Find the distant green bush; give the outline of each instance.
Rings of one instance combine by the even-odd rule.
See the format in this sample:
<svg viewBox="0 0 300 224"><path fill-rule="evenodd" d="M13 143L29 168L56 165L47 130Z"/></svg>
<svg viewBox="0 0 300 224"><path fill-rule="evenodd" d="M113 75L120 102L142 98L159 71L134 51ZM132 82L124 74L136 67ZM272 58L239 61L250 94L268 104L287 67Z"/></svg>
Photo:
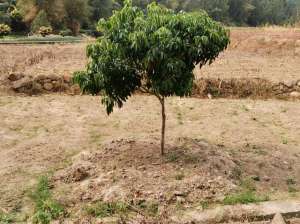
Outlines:
<svg viewBox="0 0 300 224"><path fill-rule="evenodd" d="M39 28L38 33L42 35L44 37L49 35L52 34L53 31L51 27L50 27L43 26Z"/></svg>
<svg viewBox="0 0 300 224"><path fill-rule="evenodd" d="M10 26L9 26L5 24L0 24L0 37L7 35L11 32L11 30Z"/></svg>

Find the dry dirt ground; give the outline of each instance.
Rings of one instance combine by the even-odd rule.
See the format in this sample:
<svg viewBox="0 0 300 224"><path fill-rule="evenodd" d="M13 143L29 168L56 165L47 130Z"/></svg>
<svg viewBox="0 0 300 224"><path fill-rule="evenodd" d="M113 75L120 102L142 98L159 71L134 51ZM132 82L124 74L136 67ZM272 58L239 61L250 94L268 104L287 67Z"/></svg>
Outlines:
<svg viewBox="0 0 300 224"><path fill-rule="evenodd" d="M36 182L37 177L43 173L52 171L54 175L55 190L58 198L77 214L85 204L98 200L146 199L174 205L184 195L184 206L194 206L202 201L221 202L225 194L236 190L240 180L258 176L260 180L255 183L258 192L267 194L272 198L277 199L297 196L289 193L289 180L296 182L293 187L298 189L300 177L300 154L299 150L300 140L299 114L300 102L236 100L207 100L170 98L167 102L167 146L168 152L165 158L161 159L159 153L160 110L158 101L150 96L135 96L120 110L116 110L109 118L105 113L98 97L53 95L35 97L9 96L0 97L1 130L0 153L0 174L1 178L0 189L0 207L8 209L17 208L24 210L29 206L23 201L26 190Z"/></svg>
<svg viewBox="0 0 300 224"><path fill-rule="evenodd" d="M228 50L221 54L219 58L210 66L204 68L203 71L196 70L196 74L200 77L219 78L261 78L277 82L299 79L300 73L300 67L299 63L300 59L300 29L278 28L241 28L239 29L235 28L231 30L231 44Z"/></svg>
<svg viewBox="0 0 300 224"><path fill-rule="evenodd" d="M224 99L212 100L168 98L167 103L167 154L163 159L159 155L160 121L160 109L158 101L150 96L133 96L122 110L117 110L108 118L98 96L70 96L57 94L33 96L11 95L0 91L0 209L20 211L30 216L32 212L32 205L27 196L27 191L33 187L41 174L51 172L54 196L72 212L71 220L86 216L82 208L96 200L121 200L128 199L136 203L144 200L158 202L160 207L161 217L168 219L168 212L177 212L178 208L182 209L196 207L205 202L212 206L216 203L221 203L225 195L239 190L242 182L251 179L259 195L267 195L272 199L299 198L300 170L300 106L299 101L260 100L256 101L248 99L238 100ZM232 39L231 46L213 65L206 67L201 71L195 70L197 77L241 78L252 77L265 78L275 82L300 79L300 31L296 29L277 28L235 29L231 31ZM70 75L74 71L84 68L86 61L84 51L86 44L65 45L0 45L0 82L1 75L13 72L34 76L42 74Z"/></svg>

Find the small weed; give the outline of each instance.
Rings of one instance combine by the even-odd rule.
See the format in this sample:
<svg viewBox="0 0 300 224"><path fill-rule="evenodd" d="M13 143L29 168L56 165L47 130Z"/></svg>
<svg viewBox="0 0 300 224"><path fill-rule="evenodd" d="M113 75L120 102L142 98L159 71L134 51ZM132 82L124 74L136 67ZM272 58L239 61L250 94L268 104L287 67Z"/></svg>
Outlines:
<svg viewBox="0 0 300 224"><path fill-rule="evenodd" d="M284 113L286 113L288 111L287 108L281 108L281 112Z"/></svg>
<svg viewBox="0 0 300 224"><path fill-rule="evenodd" d="M239 166L235 166L232 170L230 174L230 178L237 180L240 180L242 175L242 171L240 167Z"/></svg>
<svg viewBox="0 0 300 224"><path fill-rule="evenodd" d="M256 203L270 200L268 196L257 196L255 192L253 191L244 191L244 192L228 195L227 195L223 201L223 204L227 205L242 204Z"/></svg>
<svg viewBox="0 0 300 224"><path fill-rule="evenodd" d="M104 218L105 217L109 217L115 215L123 215L129 212L130 210L129 206L126 204L122 202L104 202L100 201L96 203L87 207L85 209L87 213L88 214L94 217Z"/></svg>
<svg viewBox="0 0 300 224"><path fill-rule="evenodd" d="M204 209L208 209L209 207L209 202L207 201L201 201L200 204L203 210Z"/></svg>
<svg viewBox="0 0 300 224"><path fill-rule="evenodd" d="M183 158L184 163L189 164L194 164L199 162L199 158L195 155L191 154L185 154L184 153Z"/></svg>
<svg viewBox="0 0 300 224"><path fill-rule="evenodd" d="M159 204L157 202L153 201L144 201L143 203L139 204L139 208L140 208L148 215L152 216L156 216L158 212L159 208Z"/></svg>
<svg viewBox="0 0 300 224"><path fill-rule="evenodd" d="M287 185L295 185L296 183L295 179L293 177L289 177L286 181Z"/></svg>
<svg viewBox="0 0 300 224"><path fill-rule="evenodd" d="M175 206L176 210L179 211L184 210L184 206L183 203L182 203L178 201L176 201Z"/></svg>
<svg viewBox="0 0 300 224"><path fill-rule="evenodd" d="M282 139L282 144L283 144L287 145L288 143L288 139L284 137Z"/></svg>
<svg viewBox="0 0 300 224"><path fill-rule="evenodd" d="M220 91L221 90L217 87L213 86L209 86L208 90L207 90L209 94L210 94L214 97L220 97L221 96Z"/></svg>
<svg viewBox="0 0 300 224"><path fill-rule="evenodd" d="M240 182L240 186L243 190L244 191L254 191L252 192L256 191L256 187L255 186L252 178L251 177L249 178L244 179Z"/></svg>
<svg viewBox="0 0 300 224"><path fill-rule="evenodd" d="M177 112L177 116L178 124L181 125L183 124L182 117L182 113L181 112Z"/></svg>
<svg viewBox="0 0 300 224"><path fill-rule="evenodd" d="M245 105L242 105L241 108L243 111L248 112L249 112L249 108Z"/></svg>
<svg viewBox="0 0 300 224"><path fill-rule="evenodd" d="M167 156L165 158L167 163L168 162L175 162L179 160L180 156L178 153L174 152L171 152L165 155Z"/></svg>
<svg viewBox="0 0 300 224"><path fill-rule="evenodd" d="M267 155L267 152L262 149L258 147L253 147L254 151L254 153L258 154L259 155Z"/></svg>
<svg viewBox="0 0 300 224"><path fill-rule="evenodd" d="M175 176L175 180L183 180L185 176L183 173L177 173Z"/></svg>
<svg viewBox="0 0 300 224"><path fill-rule="evenodd" d="M57 202L53 199L51 194L50 189L49 181L47 176L41 176L34 192L31 192L30 197L34 202L35 204L35 211L33 217L33 223L40 224L47 224L51 222L51 220L55 220L64 215L64 208Z"/></svg>
<svg viewBox="0 0 300 224"><path fill-rule="evenodd" d="M228 195L227 195L223 201L223 204L227 205L242 204L256 203L266 201L270 200L269 199L269 197L267 195L259 196L255 193L256 189L252 179L250 178L246 178L240 182L240 187L242 188L241 192Z"/></svg>
<svg viewBox="0 0 300 224"><path fill-rule="evenodd" d="M299 191L298 189L297 189L293 186L289 185L288 188L288 192L291 193L295 193Z"/></svg>
<svg viewBox="0 0 300 224"><path fill-rule="evenodd" d="M294 178L290 177L286 180L286 182L288 186L288 192L290 193L294 193L298 192L298 188L297 190L295 186L296 184L296 182Z"/></svg>

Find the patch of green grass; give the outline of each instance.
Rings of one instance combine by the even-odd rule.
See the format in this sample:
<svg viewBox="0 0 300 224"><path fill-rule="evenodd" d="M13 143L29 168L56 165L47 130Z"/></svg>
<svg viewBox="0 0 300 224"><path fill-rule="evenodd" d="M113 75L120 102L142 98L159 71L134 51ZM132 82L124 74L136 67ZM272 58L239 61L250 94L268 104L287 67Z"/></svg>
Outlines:
<svg viewBox="0 0 300 224"><path fill-rule="evenodd" d="M14 215L9 213L5 213L0 211L0 223L2 224L6 224L15 223L15 217Z"/></svg>
<svg viewBox="0 0 300 224"><path fill-rule="evenodd" d="M227 205L242 204L256 203L270 200L268 195L257 195L255 186L253 182L253 179L249 178L245 178L247 179L243 179L240 183L241 190L240 192L231 194L226 196L223 201L223 204Z"/></svg>
<svg viewBox="0 0 300 224"><path fill-rule="evenodd" d="M256 203L270 200L268 196L260 196L256 195L255 191L245 191L243 192L237 193L229 195L226 196L223 201L223 204L228 205L243 204Z"/></svg>
<svg viewBox="0 0 300 224"><path fill-rule="evenodd" d="M106 217L110 217L116 215L123 215L129 212L130 210L129 206L125 203L121 202L106 202L98 201L100 202L96 202L96 203L86 207L85 209L86 213L94 217L102 218Z"/></svg>
<svg viewBox="0 0 300 224"><path fill-rule="evenodd" d="M61 217L65 214L63 206L53 199L51 194L49 180L47 176L43 176L41 177L40 177L37 185L35 189L31 192L29 196L33 201L35 205L34 215L33 216L33 220L32 218L34 224L48 224L53 220L55 220Z"/></svg>

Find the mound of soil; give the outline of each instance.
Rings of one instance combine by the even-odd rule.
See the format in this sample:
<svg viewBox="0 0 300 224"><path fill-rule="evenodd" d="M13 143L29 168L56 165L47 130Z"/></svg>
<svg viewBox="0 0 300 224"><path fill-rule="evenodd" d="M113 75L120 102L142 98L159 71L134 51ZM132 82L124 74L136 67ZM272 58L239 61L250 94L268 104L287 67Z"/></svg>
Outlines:
<svg viewBox="0 0 300 224"><path fill-rule="evenodd" d="M286 183L287 173L296 179L300 178L300 167L297 161L300 155L295 155L295 160L286 157L281 153L256 152L247 148L243 150L233 150L227 149L222 146L214 146L205 141L197 139L179 138L175 145L169 145L165 156L161 158L159 145L157 142L126 140L122 139L104 144L103 148L95 152L83 152L73 158L73 164L69 167L56 173L53 178L57 193L62 189L68 189L68 194L60 196L60 200L74 211L79 211L84 204L91 203L98 201L111 202L122 201L135 206L145 202L158 202L162 216L168 214L179 204L186 208L199 205L202 201L217 202L222 202L225 195L238 190L240 181L246 178L252 178L260 192L269 192L270 187L286 190Z"/></svg>

